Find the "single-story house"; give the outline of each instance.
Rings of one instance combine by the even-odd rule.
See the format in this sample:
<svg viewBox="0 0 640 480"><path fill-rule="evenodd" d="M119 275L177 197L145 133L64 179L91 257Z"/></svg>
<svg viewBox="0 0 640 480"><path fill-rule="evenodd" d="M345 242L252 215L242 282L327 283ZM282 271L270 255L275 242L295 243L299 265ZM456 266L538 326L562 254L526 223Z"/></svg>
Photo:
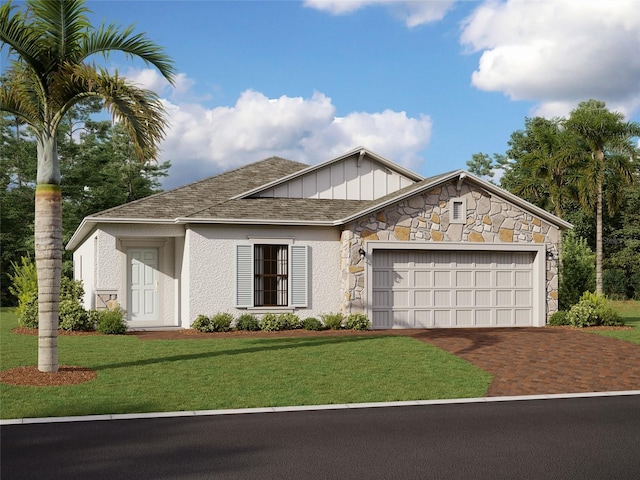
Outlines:
<svg viewBox="0 0 640 480"><path fill-rule="evenodd" d="M314 166L274 157L85 217L66 247L74 252L75 278L84 281L86 308L103 308L108 301L116 300L126 309L130 328L189 327L198 314L229 312L236 316L243 313L292 312L302 318L335 312L367 314L374 328L490 327L499 326L543 326L557 307L558 285L558 255L562 231L572 227L569 223L462 169L425 178L362 147Z"/></svg>

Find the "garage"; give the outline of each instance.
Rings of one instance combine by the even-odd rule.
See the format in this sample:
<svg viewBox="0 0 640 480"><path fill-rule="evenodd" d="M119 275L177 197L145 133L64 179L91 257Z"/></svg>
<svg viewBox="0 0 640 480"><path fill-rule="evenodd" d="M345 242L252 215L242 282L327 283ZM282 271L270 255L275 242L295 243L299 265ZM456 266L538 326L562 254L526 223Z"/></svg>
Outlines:
<svg viewBox="0 0 640 480"><path fill-rule="evenodd" d="M544 286L537 260L541 255L540 249L531 248L523 250L496 248L487 250L463 248L457 249L396 249L370 249L370 310L373 328L423 328L536 326L540 324L540 291Z"/></svg>

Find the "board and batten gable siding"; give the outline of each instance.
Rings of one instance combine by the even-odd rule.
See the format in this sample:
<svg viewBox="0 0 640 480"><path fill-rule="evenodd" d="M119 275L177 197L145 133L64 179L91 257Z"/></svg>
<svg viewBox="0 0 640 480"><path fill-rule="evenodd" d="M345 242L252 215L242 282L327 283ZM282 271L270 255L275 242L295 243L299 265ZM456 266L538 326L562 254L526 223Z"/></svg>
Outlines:
<svg viewBox="0 0 640 480"><path fill-rule="evenodd" d="M359 161L357 155L313 171L284 183L260 192L255 196L271 198L302 198L325 199L358 200L375 200L414 183L414 181L367 157Z"/></svg>
<svg viewBox="0 0 640 480"><path fill-rule="evenodd" d="M474 244L482 251L482 245L508 244L511 251L519 245L532 244L543 246L546 252L544 262L545 306L547 318L558 309L558 256L561 237L559 228L537 217L515 205L474 185L464 182L459 192L453 183L422 192L346 225L341 235L341 287L344 313L365 312L368 304L366 297L367 288L365 270L367 259L360 254L360 249L367 250L367 242L396 242L416 244L421 243L450 243L453 251L459 244ZM466 221L461 223L450 222L451 197L465 201Z"/></svg>
<svg viewBox="0 0 640 480"><path fill-rule="evenodd" d="M301 318L312 316L317 317L323 314L340 310L340 286L336 279L340 278L340 230L335 227L300 227L209 225L190 225L185 240L185 260L190 266L183 269L187 277L182 279L183 284L190 286L188 298L183 297L181 326L188 328L198 314L210 315L220 312L228 312L236 317L244 313L252 313L258 316L269 311L274 312L292 311ZM253 258L253 245L261 243L281 243L301 247L291 249L289 259L291 275L305 274L299 269L292 270L292 265L301 262L307 265L307 291L297 289L303 283L295 283L291 301L299 306L253 308L253 268L245 262L246 281L251 276L251 286L239 300L237 290L238 280L236 276L238 270L236 253L238 248L247 256ZM306 262L302 255L307 255Z"/></svg>

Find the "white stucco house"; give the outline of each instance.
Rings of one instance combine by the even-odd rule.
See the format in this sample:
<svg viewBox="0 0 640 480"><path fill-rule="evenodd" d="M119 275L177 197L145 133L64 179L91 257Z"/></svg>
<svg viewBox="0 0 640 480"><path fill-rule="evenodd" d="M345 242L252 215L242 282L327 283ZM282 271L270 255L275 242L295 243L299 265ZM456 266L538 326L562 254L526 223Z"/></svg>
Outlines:
<svg viewBox="0 0 640 480"><path fill-rule="evenodd" d="M74 252L75 278L84 281L86 308L103 308L107 300L117 300L127 311L130 328L188 327L198 314L233 313L293 312L303 318L334 312L365 312L375 328L401 328L542 326L557 307L558 253L561 231L572 227L569 223L461 169L426 179L366 149L359 148L314 166L274 157L86 217L66 247Z"/></svg>

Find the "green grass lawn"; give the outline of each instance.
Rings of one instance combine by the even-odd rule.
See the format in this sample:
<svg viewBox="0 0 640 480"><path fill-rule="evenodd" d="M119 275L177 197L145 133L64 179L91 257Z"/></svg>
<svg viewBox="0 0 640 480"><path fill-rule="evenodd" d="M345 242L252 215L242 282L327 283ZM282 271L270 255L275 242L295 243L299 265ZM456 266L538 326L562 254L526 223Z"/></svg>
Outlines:
<svg viewBox="0 0 640 480"><path fill-rule="evenodd" d="M594 333L611 337L635 343L640 345L640 301L632 301L611 301L611 306L617 311L618 311L625 322L625 325L634 327L630 330L614 330L610 331L602 330L596 330L591 332Z"/></svg>
<svg viewBox="0 0 640 480"><path fill-rule="evenodd" d="M59 336L59 364L88 367L97 370L97 379L83 384L61 387L29 387L0 384L0 418L15 418L98 414L300 405L473 397L484 396L491 380L490 375L455 356L415 339L397 336L271 338L232 338L196 340L139 340L133 336ZM0 370L37 363L37 337L11 333L18 321L12 309L0 310Z"/></svg>

